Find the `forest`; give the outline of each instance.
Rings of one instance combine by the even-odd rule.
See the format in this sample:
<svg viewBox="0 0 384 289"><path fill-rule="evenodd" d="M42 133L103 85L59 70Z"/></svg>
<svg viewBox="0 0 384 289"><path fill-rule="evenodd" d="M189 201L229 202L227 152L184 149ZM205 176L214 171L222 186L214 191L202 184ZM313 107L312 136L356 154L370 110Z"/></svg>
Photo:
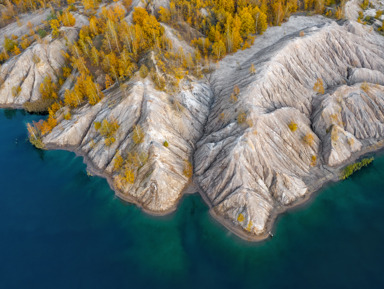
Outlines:
<svg viewBox="0 0 384 289"><path fill-rule="evenodd" d="M0 62L4 64L10 57L16 57L34 43L43 43L49 37L53 39L65 37L65 28L76 26L76 17L80 14L87 15L90 24L81 27L76 43L67 43L68 51L63 53L66 64L53 76L46 76L39 89L41 96L39 100L25 103L24 108L31 112L48 112L46 120L28 126L30 141L38 147L42 147L41 137L51 132L58 123L57 111L65 111L64 118L69 120L73 109L86 105L95 106L106 94L106 90L126 86L129 80L134 77L151 79L157 89L171 93L177 92L180 80L184 78L201 78L212 69L212 64L229 54L250 47L258 36L264 33L269 26L280 25L294 13L319 14L339 19L343 18L343 1L335 0L191 0L171 0L168 7L161 7L156 11L152 11L152 0L142 1L142 7L132 7L132 0L114 1L88 0L77 1L71 0L64 1L28 0L7 0L3 3L0 26L4 27L14 21L20 22L20 15L45 9L50 9L49 17L40 25L35 26L28 22L29 33L20 37L13 35L6 35L0 57ZM114 135L120 125L115 121L106 119L101 123L95 123L95 128L104 138L106 146L110 146L115 140ZM165 29L174 29L180 41L186 41L192 48L185 51L181 47L175 50L173 41L166 36ZM71 88L59 93L61 87L68 79L73 81ZM15 86L12 90L13 97L17 97L22 88ZM34 54L33 61L39 63L39 56ZM131 182L133 177L129 174L126 178ZM140 134L140 128L136 128L136 134ZM121 166L116 161L116 170ZM251 67L250 73L254 73L255 69ZM186 170L190 171L188 163ZM232 98L236 98L235 91Z"/></svg>

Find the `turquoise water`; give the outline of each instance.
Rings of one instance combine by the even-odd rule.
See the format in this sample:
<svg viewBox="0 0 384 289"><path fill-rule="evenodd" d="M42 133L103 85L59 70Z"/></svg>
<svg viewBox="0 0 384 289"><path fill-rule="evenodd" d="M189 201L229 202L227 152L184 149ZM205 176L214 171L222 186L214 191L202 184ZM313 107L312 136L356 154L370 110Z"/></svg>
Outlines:
<svg viewBox="0 0 384 289"><path fill-rule="evenodd" d="M158 218L148 216L132 205L127 205L116 199L105 180L87 175L82 159L69 152L36 150L27 142L25 123L40 118L17 111L0 110L0 288L204 288L384 288L384 157L377 158L371 166L355 174L351 179L331 186L319 194L310 206L284 214L278 221L274 238L264 243L254 244L241 241L218 224L209 216L207 207L198 195L191 195L184 198L178 211L170 216Z"/></svg>

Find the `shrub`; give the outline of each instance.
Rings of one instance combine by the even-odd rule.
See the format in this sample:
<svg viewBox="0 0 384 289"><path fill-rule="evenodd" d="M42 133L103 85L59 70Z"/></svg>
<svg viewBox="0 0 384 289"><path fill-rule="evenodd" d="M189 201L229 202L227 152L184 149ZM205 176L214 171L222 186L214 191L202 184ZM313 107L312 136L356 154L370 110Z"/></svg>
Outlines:
<svg viewBox="0 0 384 289"><path fill-rule="evenodd" d="M134 172L133 170L129 168L130 169L125 169L120 175L116 177L115 182L116 187L120 189L121 189L127 184L134 184L135 178Z"/></svg>
<svg viewBox="0 0 384 289"><path fill-rule="evenodd" d="M252 63L250 67L250 71L249 69L251 75L253 75L257 72L256 71L254 64Z"/></svg>
<svg viewBox="0 0 384 289"><path fill-rule="evenodd" d="M39 100L29 102L25 102L23 105L23 107L26 111L30 112L34 112L39 113L47 112L49 108L54 102L54 100L52 99L37 99Z"/></svg>
<svg viewBox="0 0 384 289"><path fill-rule="evenodd" d="M247 226L246 230L249 232L250 232L253 226L253 223L251 219Z"/></svg>
<svg viewBox="0 0 384 289"><path fill-rule="evenodd" d="M135 144L139 144L143 142L144 142L144 136L145 136L143 131L140 125L135 125L133 128L133 140Z"/></svg>
<svg viewBox="0 0 384 289"><path fill-rule="evenodd" d="M21 52L19 47L17 46L16 45L12 51L13 54L15 55L19 55Z"/></svg>
<svg viewBox="0 0 384 289"><path fill-rule="evenodd" d="M94 126L97 132L99 130L101 126L101 122L94 122Z"/></svg>
<svg viewBox="0 0 384 289"><path fill-rule="evenodd" d="M240 90L238 86L239 85L235 85L233 91L236 96L240 94Z"/></svg>
<svg viewBox="0 0 384 289"><path fill-rule="evenodd" d="M112 136L105 138L104 142L106 146L110 146L115 142L115 138Z"/></svg>
<svg viewBox="0 0 384 289"><path fill-rule="evenodd" d="M40 28L37 32L40 37L40 38L44 38L47 34L47 30L46 32L45 30Z"/></svg>
<svg viewBox="0 0 384 289"><path fill-rule="evenodd" d="M312 167L316 166L317 160L317 156L316 155L312 155L311 158L311 166L314 166Z"/></svg>
<svg viewBox="0 0 384 289"><path fill-rule="evenodd" d="M32 56L32 61L35 63L33 64L38 64L41 60L39 56L38 55L34 53Z"/></svg>
<svg viewBox="0 0 384 289"><path fill-rule="evenodd" d="M165 146L163 147L168 147L169 145L170 144L166 141L164 141L163 145Z"/></svg>
<svg viewBox="0 0 384 289"><path fill-rule="evenodd" d="M242 124L245 123L247 116L248 115L244 112L239 112L237 119L238 124Z"/></svg>
<svg viewBox="0 0 384 289"><path fill-rule="evenodd" d="M129 184L134 184L135 178L135 177L134 173L132 169L127 169L124 174L124 180Z"/></svg>
<svg viewBox="0 0 384 289"><path fill-rule="evenodd" d="M5 37L3 46L4 46L5 51L8 52L8 53L13 51L18 44L17 43L17 42L7 37Z"/></svg>
<svg viewBox="0 0 384 289"><path fill-rule="evenodd" d="M19 86L15 86L13 87L12 88L12 95L13 97L17 97L20 93L21 91L21 87Z"/></svg>
<svg viewBox="0 0 384 289"><path fill-rule="evenodd" d="M295 132L297 130L298 126L294 121L291 121L288 125L289 129L293 132Z"/></svg>
<svg viewBox="0 0 384 289"><path fill-rule="evenodd" d="M66 120L70 120L71 118L72 117L70 112L68 112L64 115L64 119Z"/></svg>
<svg viewBox="0 0 384 289"><path fill-rule="evenodd" d="M233 103L237 102L238 98L237 97L234 93L231 93L230 98L232 103L233 101Z"/></svg>
<svg viewBox="0 0 384 289"><path fill-rule="evenodd" d="M28 38L23 39L20 44L20 45L23 50L27 49L30 45L31 44Z"/></svg>
<svg viewBox="0 0 384 289"><path fill-rule="evenodd" d="M360 7L363 9L361 10L366 10L369 6L370 3L369 0L363 0L363 1L360 5Z"/></svg>
<svg viewBox="0 0 384 289"><path fill-rule="evenodd" d="M304 143L305 143L310 146L312 146L314 142L314 137L312 133L306 133L308 134L304 135L303 139Z"/></svg>
<svg viewBox="0 0 384 289"><path fill-rule="evenodd" d="M124 161L120 153L118 153L115 157L114 159L113 168L114 171L118 171L122 168Z"/></svg>
<svg viewBox="0 0 384 289"><path fill-rule="evenodd" d="M184 164L183 175L187 177L187 178L191 178L193 173L193 167L191 163L187 159Z"/></svg>
<svg viewBox="0 0 384 289"><path fill-rule="evenodd" d="M143 64L143 66L142 64L139 71L141 79L142 78L146 78L149 72L147 67Z"/></svg>
<svg viewBox="0 0 384 289"><path fill-rule="evenodd" d="M113 119L110 121L109 121L106 119L104 119L101 123L97 122L95 122L95 128L102 136L106 138L110 138L113 137L119 127L117 120ZM111 139L112 143L115 141Z"/></svg>
<svg viewBox="0 0 384 289"><path fill-rule="evenodd" d="M164 91L166 84L165 80L163 76L159 76L155 71L152 75L152 79L154 83L157 90Z"/></svg>
<svg viewBox="0 0 384 289"><path fill-rule="evenodd" d="M325 91L324 88L323 80L320 78L319 77L314 85L313 90L320 94L324 94Z"/></svg>

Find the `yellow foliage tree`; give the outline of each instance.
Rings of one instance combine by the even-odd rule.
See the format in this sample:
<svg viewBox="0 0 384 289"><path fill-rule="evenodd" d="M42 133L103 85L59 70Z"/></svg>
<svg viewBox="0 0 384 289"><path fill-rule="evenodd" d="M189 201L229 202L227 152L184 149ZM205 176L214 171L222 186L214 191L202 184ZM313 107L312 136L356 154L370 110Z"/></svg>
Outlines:
<svg viewBox="0 0 384 289"><path fill-rule="evenodd" d="M251 75L253 75L257 72L256 71L254 64L252 63L250 67L250 71L249 69Z"/></svg>
<svg viewBox="0 0 384 289"><path fill-rule="evenodd" d="M68 26L71 27L75 25L76 21L75 17L73 15L70 11L67 10L63 12L63 13L59 18L59 19L62 23L64 26Z"/></svg>
<svg viewBox="0 0 384 289"><path fill-rule="evenodd" d="M166 23L170 22L171 18L171 15L169 9L162 7L160 7L159 12L159 17L160 21Z"/></svg>
<svg viewBox="0 0 384 289"><path fill-rule="evenodd" d="M113 163L114 169L114 171L120 171L123 165L124 161L124 160L120 153L117 153L114 159L114 165Z"/></svg>
<svg viewBox="0 0 384 289"><path fill-rule="evenodd" d="M56 19L51 19L49 23L52 30L52 37L55 38L59 36L59 32L60 24L58 20Z"/></svg>
<svg viewBox="0 0 384 289"><path fill-rule="evenodd" d="M187 177L187 178L191 178L193 174L193 167L191 163L187 159L184 163L183 175Z"/></svg>
<svg viewBox="0 0 384 289"><path fill-rule="evenodd" d="M296 131L298 127L297 123L296 123L293 121L291 121L288 125L289 129L293 132L294 132Z"/></svg>
<svg viewBox="0 0 384 289"><path fill-rule="evenodd" d="M144 138L145 136L143 131L140 125L134 125L133 128L133 140L135 144L139 144L143 142L144 142Z"/></svg>
<svg viewBox="0 0 384 289"><path fill-rule="evenodd" d="M44 79L44 80L40 85L39 92L41 93L42 99L48 100L49 99L56 99L58 98L57 93L57 87L56 85L52 80L50 76L46 76Z"/></svg>
<svg viewBox="0 0 384 289"><path fill-rule="evenodd" d="M126 169L124 175L124 180L129 184L134 184L135 178L135 177L134 173L132 169Z"/></svg>

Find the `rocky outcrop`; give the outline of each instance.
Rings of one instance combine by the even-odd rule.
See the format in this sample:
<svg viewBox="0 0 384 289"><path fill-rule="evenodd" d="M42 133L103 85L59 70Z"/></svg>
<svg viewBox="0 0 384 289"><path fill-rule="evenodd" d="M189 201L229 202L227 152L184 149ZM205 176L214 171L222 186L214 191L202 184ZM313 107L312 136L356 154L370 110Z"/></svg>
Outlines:
<svg viewBox="0 0 384 289"><path fill-rule="evenodd" d="M3 83L0 92L0 105L4 106L21 107L25 102L36 100L40 98L39 88L45 77L50 75L56 82L59 71L64 64L64 57L61 53L62 50L66 50L65 40L61 38L59 39L52 39L51 36L47 36L42 43L37 43L28 48L24 53L14 56L1 67L0 74ZM77 31L73 29L66 30L67 38L73 40L77 37Z"/></svg>
<svg viewBox="0 0 384 289"><path fill-rule="evenodd" d="M212 75L211 82L216 95L203 138L198 142L194 160L196 181L215 214L237 233L247 238L255 238L266 235L270 229L270 225L277 213L301 201L314 190L313 184L337 178L335 167L340 166L384 137L383 124L384 87L379 85L383 80L384 62L383 39L357 23L349 22L330 23L326 21L303 30L302 34L293 33L282 38L269 46L254 50L252 55L228 71L228 65L224 65L226 72L219 69ZM314 84L320 80L323 84L325 92L314 91ZM256 69L256 73L249 72L252 63Z"/></svg>
<svg viewBox="0 0 384 289"><path fill-rule="evenodd" d="M39 88L45 77L50 76L55 81L57 81L61 70L65 62L63 51L65 53L68 49L68 43L74 42L77 38L79 29L88 21L85 17L75 13L76 19L76 25L73 27L65 27L61 28L62 37L54 39L49 35L39 41L34 43L22 53L12 57L0 67L0 80L1 84L0 95L0 107L21 107L26 101L34 101L40 98ZM28 31L26 24L21 27L14 28L15 24L9 24L4 30L8 36L22 33ZM45 19L47 13L35 16L23 17L23 22L29 20L36 24Z"/></svg>
<svg viewBox="0 0 384 289"><path fill-rule="evenodd" d="M362 0L350 0L346 2L344 10L345 10L345 17L350 20L356 21L358 19L359 15L359 11L361 11L360 5L362 2Z"/></svg>
<svg viewBox="0 0 384 289"><path fill-rule="evenodd" d="M0 47L3 47L5 37L9 38L13 35L19 38L24 35L29 33L29 29L28 24L35 28L43 25L43 23L47 18L51 12L48 8L45 10L39 10L32 14L23 14L19 16L19 21L16 21L0 29Z"/></svg>
<svg viewBox="0 0 384 289"><path fill-rule="evenodd" d="M295 16L280 27L271 27L263 36L259 36L251 48L228 56L216 64L213 72L200 81L191 76L182 81L179 92L174 93L156 90L150 77L142 78L137 73L129 82L104 90L105 97L94 106L86 105L72 110L69 118L67 108L60 109L56 114L59 124L42 139L47 149L60 148L74 151L84 157L90 172L106 177L120 198L137 204L153 214L164 214L173 211L186 189L195 186L210 207L213 215L229 228L244 238L255 240L266 237L277 214L303 201L327 181L338 179L340 168L363 154L381 147L384 133L384 39L373 31L355 22L345 21L336 22L319 16L309 17ZM4 81L0 91L0 106L20 106L27 101L39 99L39 86L47 74L55 77L63 62L61 51L67 49L63 38L55 39L48 37L42 42L34 44L21 54L12 58L1 67L0 74ZM120 156L126 160L134 178L132 182L119 182L120 172L114 167ZM106 120L118 124L113 141L108 142L96 126ZM176 37L173 29L164 25L166 34L173 42L176 50L180 47L189 52L187 44ZM76 39L79 27L63 29L69 41ZM18 95L12 97L12 88L16 85L20 87ZM74 79L69 78L63 87L71 88ZM189 163L193 163L194 175L190 177ZM149 54L146 61L156 63L155 58ZM36 63L33 55L38 55L40 60Z"/></svg>
<svg viewBox="0 0 384 289"><path fill-rule="evenodd" d="M202 83L183 83L183 89L179 94L172 96L166 93L154 89L150 80L140 80L136 78L132 80L122 88L115 88L107 91L107 96L95 106L86 106L74 111L70 120L62 120L44 140L47 147L57 147L74 150L78 153L85 156L93 172L104 175L109 175L111 185L115 187L118 196L125 200L139 204L146 210L156 214L168 212L174 210L176 205L190 181L184 172L186 162L191 160L195 143L201 136L208 111L211 94L209 87ZM116 155L122 155L125 159L132 155L137 155L139 164L135 167L134 174L135 180L134 184L126 184L121 187L116 187L115 183L118 174L112 170ZM106 145L104 139L95 128L95 122L101 122L106 119L116 120L119 125L115 141L111 146ZM140 129L143 133L143 141L139 143L134 140L135 129Z"/></svg>

